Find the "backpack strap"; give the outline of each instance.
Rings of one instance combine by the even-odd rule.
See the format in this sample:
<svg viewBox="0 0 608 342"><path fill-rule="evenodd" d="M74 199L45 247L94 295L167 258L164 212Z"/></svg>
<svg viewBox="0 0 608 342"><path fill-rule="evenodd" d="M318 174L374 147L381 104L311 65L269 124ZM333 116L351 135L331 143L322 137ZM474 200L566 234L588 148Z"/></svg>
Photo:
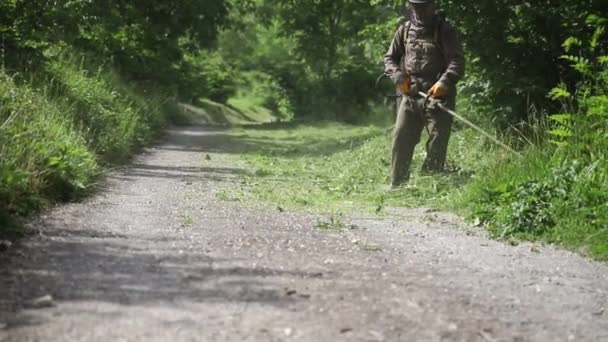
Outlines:
<svg viewBox="0 0 608 342"><path fill-rule="evenodd" d="M436 43L440 48L443 52L443 45L441 39L441 31L442 31L445 20L444 16L442 15L438 15L438 20L436 26L435 24L435 29L433 39L434 43Z"/></svg>
<svg viewBox="0 0 608 342"><path fill-rule="evenodd" d="M435 44L439 47L439 50L443 58L444 62L448 63L447 62L445 57L444 46L442 42L442 32L443 26L445 22L445 16L439 13L438 17L438 21L435 27L434 35L433 40Z"/></svg>
<svg viewBox="0 0 608 342"><path fill-rule="evenodd" d="M406 42L409 37L409 34L411 26L411 21L408 20L404 25L405 29L405 38L404 38Z"/></svg>
<svg viewBox="0 0 608 342"><path fill-rule="evenodd" d="M403 25L405 31L404 38L404 46L407 45L408 37L409 39L409 34L411 26L411 21L407 20ZM406 51L404 51L404 55L401 60L400 62L400 66L402 70L405 70L405 57Z"/></svg>

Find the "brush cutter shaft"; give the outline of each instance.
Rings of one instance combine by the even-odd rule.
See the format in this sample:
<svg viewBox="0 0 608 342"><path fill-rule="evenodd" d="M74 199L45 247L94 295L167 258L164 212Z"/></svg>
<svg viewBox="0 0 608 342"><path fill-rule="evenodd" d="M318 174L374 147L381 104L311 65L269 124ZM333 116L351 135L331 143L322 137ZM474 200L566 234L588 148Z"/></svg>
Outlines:
<svg viewBox="0 0 608 342"><path fill-rule="evenodd" d="M497 139L493 136L488 133L481 128L459 114L440 103L437 104L438 107L452 116L478 132L489 139L496 144L513 153L521 157L521 154L505 144ZM426 94L422 92L418 92L419 95L427 100L429 99L430 95Z"/></svg>

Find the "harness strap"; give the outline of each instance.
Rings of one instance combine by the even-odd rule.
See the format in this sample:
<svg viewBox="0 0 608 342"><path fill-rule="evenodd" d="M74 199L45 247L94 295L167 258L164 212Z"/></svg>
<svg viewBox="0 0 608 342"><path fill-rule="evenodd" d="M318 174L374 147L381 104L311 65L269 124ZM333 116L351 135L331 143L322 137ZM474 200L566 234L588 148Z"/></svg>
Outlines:
<svg viewBox="0 0 608 342"><path fill-rule="evenodd" d="M437 16L438 20L434 28L433 37L433 43L437 45L440 53L445 64L447 64L443 47L441 40L441 34L442 26L445 20L445 18L441 15ZM405 24L405 35L404 42L407 46L407 43L410 33L412 23L409 19Z"/></svg>
<svg viewBox="0 0 608 342"><path fill-rule="evenodd" d="M441 49L443 48L441 43L440 34L442 26L444 19L440 16L439 15L439 19L435 28L433 36L433 40ZM412 23L408 20L405 24L405 38L406 42L409 37L411 27Z"/></svg>

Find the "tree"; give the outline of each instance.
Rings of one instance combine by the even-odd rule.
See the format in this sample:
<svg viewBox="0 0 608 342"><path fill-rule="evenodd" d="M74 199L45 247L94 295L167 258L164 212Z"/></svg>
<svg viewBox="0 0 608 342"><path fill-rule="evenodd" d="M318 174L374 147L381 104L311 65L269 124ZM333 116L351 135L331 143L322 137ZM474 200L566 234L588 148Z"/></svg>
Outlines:
<svg viewBox="0 0 608 342"><path fill-rule="evenodd" d="M167 86L179 80L185 53L213 47L219 30L226 22L229 6L227 0L181 0L168 2L160 0L110 0L101 2L86 0L62 1L32 0L1 0L0 5L0 31L3 45L6 55L5 62L14 68L21 69L25 66L45 62L42 53L49 47L60 43L69 45L86 52L94 54L100 58L112 60L124 75L139 81L150 81Z"/></svg>
<svg viewBox="0 0 608 342"><path fill-rule="evenodd" d="M570 36L580 37L591 29L584 23L588 15L595 13L607 13L608 3L601 0L564 1L554 0L530 1L502 0L489 2L454 0L445 0L441 2L442 8L460 31L469 57L469 69L474 71L467 82L469 94L485 94L475 98L499 108L499 121L505 123L526 120L531 108L539 112L553 109L545 94L560 81L575 84L579 76L571 72L567 65L560 57L562 53L562 42Z"/></svg>

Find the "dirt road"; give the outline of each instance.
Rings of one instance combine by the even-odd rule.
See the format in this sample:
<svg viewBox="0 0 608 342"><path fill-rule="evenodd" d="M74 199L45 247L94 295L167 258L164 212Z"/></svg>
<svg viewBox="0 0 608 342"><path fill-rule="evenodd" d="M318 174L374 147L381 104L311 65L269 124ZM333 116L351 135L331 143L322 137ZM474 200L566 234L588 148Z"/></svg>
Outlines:
<svg viewBox="0 0 608 342"><path fill-rule="evenodd" d="M105 190L82 203L71 204L54 209L31 225L39 233L0 255L0 341L608 341L608 267L567 252L524 244L515 247L492 241L448 214L417 210L394 210L385 217L354 215L347 219L356 229L324 231L315 227L318 217L218 199L217 192L238 185L238 175L246 171L225 156L239 151L224 132L201 128L173 129L164 143L137 158L129 168L111 174Z"/></svg>

